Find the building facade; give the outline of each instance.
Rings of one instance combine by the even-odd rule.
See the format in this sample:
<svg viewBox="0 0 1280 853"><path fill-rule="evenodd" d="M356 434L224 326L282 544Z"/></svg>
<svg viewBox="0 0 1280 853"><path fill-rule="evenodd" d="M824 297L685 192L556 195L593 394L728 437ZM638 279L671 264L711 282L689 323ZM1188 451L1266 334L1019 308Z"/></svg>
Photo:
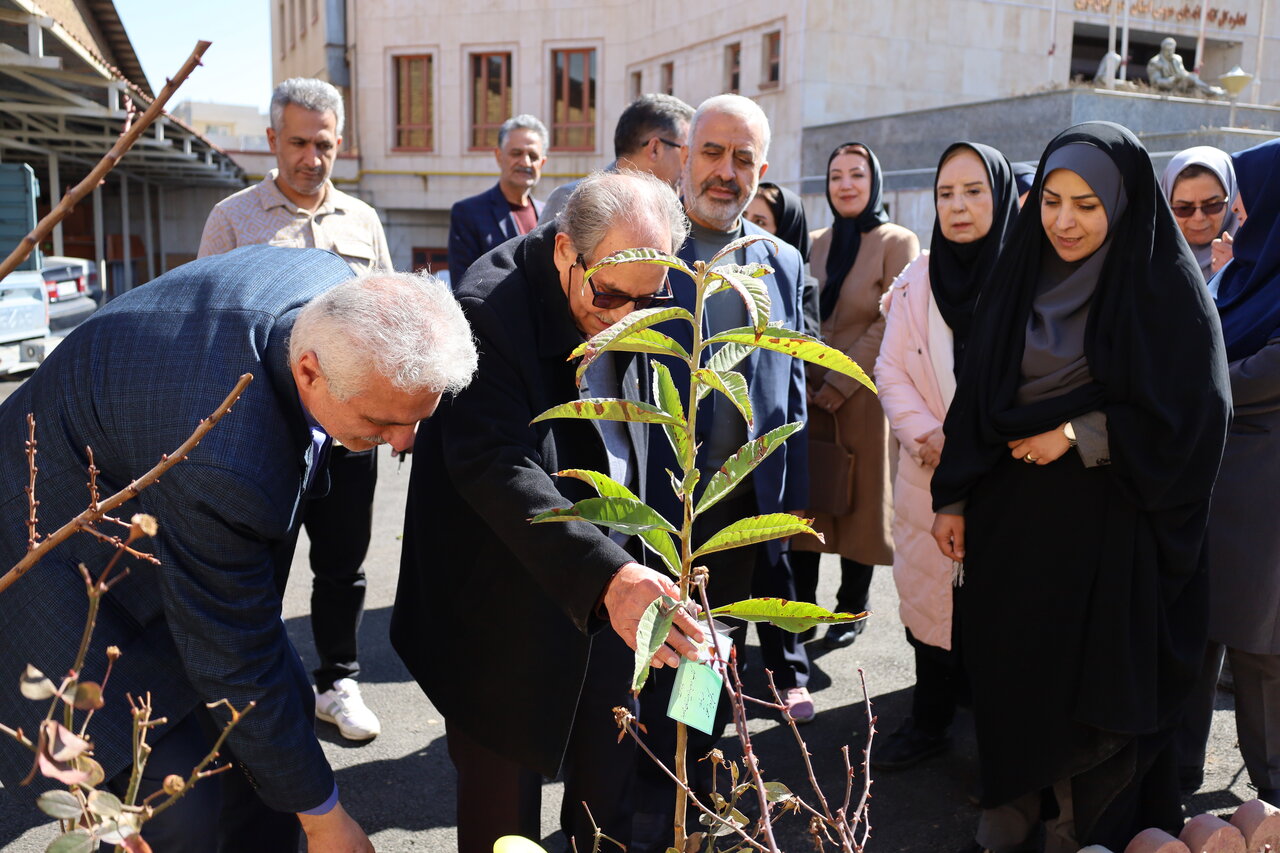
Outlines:
<svg viewBox="0 0 1280 853"><path fill-rule="evenodd" d="M694 5L666 0L483 0L455 5L429 0L272 0L274 79L320 75L342 88L348 99L347 151L355 160L339 177L347 189L381 210L396 266L443 267L450 204L492 186L498 175L492 153L497 125L512 113L535 113L552 129L552 145L537 197L612 160L612 134L618 115L641 92L667 91L694 105L719 92L736 91L759 102L773 125L769 178L796 189L810 189L809 210L819 225L828 215L802 164L802 140L805 128L1062 88L1074 78L1090 78L1109 47L1128 48L1127 78L1140 81L1162 38L1173 35L1189 68L1201 54L1201 75L1209 81L1238 64L1256 76L1240 101L1266 104L1280 100L1280 8L1268 15L1269 0L1215 0L1201 24L1202 3L1153 0L801 0L788 4L759 0L714 0ZM886 169L893 169L893 151L880 151Z"/></svg>

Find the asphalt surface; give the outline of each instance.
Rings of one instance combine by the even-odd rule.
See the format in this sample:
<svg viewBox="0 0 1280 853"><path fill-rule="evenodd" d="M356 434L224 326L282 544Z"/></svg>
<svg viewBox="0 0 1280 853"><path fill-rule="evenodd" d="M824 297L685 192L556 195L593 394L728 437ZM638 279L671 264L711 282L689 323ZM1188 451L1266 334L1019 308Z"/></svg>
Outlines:
<svg viewBox="0 0 1280 853"><path fill-rule="evenodd" d="M367 565L369 580L366 615L361 629L362 691L382 722L382 735L361 745L343 740L332 725L317 723L317 733L336 772L345 806L368 832L377 851L454 851L454 772L445 746L443 720L411 679L387 640L397 572L409 462L401 469L382 450L373 539ZM848 743L855 760L867 742L868 719L857 671L864 670L880 737L894 730L909 711L913 671L912 656L897 615L897 598L889 569L880 568L873 579L870 624L853 646L831 651L811 642L814 671L810 685L819 712L815 722L801 728L819 781L829 799L843 799L844 774L840 748ZM874 773L870 814L872 830L867 850L908 853L942 853L961 848L971 837L978 813L969 800L976 787L971 719L963 711L954 723L952 751L904 771ZM1190 812L1228 812L1252 796L1236 745L1231 694L1219 692L1203 788L1187 802ZM780 780L813 803L799 751L789 729L767 713L752 717L749 728L767 780ZM34 853L45 850L55 834L39 812L19 806L0 789L0 848L7 853ZM305 533L298 549L284 603L284 614L291 637L309 667L315 663L308 616L310 583ZM552 852L565 848L557 828L562 786L550 781L543 788L543 844ZM790 814L777 825L779 840L787 851L811 850L802 820ZM765 696L753 631L747 647L755 676L748 679L748 692ZM826 603L834 600L838 568L825 560L820 593ZM16 380L0 381L0 399L16 387ZM722 745L728 754L738 751L731 731ZM25 662L3 661L15 679ZM476 630L504 630L503 626L476 624Z"/></svg>

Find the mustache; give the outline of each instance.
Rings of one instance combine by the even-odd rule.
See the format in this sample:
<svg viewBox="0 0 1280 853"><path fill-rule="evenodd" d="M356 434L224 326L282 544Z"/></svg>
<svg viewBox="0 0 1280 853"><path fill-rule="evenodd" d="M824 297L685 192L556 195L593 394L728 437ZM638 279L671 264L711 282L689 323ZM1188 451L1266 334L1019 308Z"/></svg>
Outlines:
<svg viewBox="0 0 1280 853"><path fill-rule="evenodd" d="M710 189L719 187L727 189L734 193L736 197L742 193L741 186L736 180L730 180L726 181L716 177L711 177L702 183L700 189L700 194L704 194Z"/></svg>

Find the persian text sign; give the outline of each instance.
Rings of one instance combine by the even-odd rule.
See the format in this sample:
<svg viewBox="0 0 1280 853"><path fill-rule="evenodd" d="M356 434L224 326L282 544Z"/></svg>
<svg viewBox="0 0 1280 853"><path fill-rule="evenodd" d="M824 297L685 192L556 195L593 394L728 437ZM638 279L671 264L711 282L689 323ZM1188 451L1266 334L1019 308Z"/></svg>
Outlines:
<svg viewBox="0 0 1280 853"><path fill-rule="evenodd" d="M1163 4L1155 0L1136 0L1128 5L1128 11L1130 15L1149 17L1156 21L1168 21L1182 23L1193 23L1199 20L1202 9L1201 3L1184 3L1180 5ZM1235 29L1247 25L1248 14L1221 7L1209 7L1206 16L1207 23L1226 29ZM1110 13L1114 4L1119 12L1125 11L1125 4L1122 0L1075 0L1074 6L1077 10Z"/></svg>

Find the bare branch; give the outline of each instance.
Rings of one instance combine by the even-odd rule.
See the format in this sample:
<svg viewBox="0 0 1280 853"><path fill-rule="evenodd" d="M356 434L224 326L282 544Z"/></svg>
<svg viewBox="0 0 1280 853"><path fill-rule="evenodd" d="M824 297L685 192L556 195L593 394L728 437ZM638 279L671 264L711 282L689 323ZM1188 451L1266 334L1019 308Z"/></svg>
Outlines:
<svg viewBox="0 0 1280 853"><path fill-rule="evenodd" d="M9 274L30 255L31 251L49 236L54 226L63 220L81 200L97 187L146 130L162 113L166 103L200 62L201 57L210 45L208 41L200 41L174 77L169 80L145 112L135 122L130 118L124 131L108 153L103 157L86 178L66 193L58 203L18 245L0 265L0 279Z"/></svg>
<svg viewBox="0 0 1280 853"><path fill-rule="evenodd" d="M27 419L29 434L25 447L28 462L29 478L29 483L25 490L27 495L29 512L27 524L28 530L28 550L34 550L37 546L39 535L37 528L38 519L37 514L38 502L35 496L36 477L38 469L35 462L37 442L35 436L35 424L34 415L29 413Z"/></svg>
<svg viewBox="0 0 1280 853"><path fill-rule="evenodd" d="M87 509L44 539L37 547L31 550L0 579L0 593L7 589L51 550L79 530L98 521L105 515L135 497L143 490L157 482L160 476L186 457L229 410L252 380L254 375L246 373L242 375L236 385L214 412L200 422L190 437L171 454L167 455L148 472L99 504L97 510Z"/></svg>

